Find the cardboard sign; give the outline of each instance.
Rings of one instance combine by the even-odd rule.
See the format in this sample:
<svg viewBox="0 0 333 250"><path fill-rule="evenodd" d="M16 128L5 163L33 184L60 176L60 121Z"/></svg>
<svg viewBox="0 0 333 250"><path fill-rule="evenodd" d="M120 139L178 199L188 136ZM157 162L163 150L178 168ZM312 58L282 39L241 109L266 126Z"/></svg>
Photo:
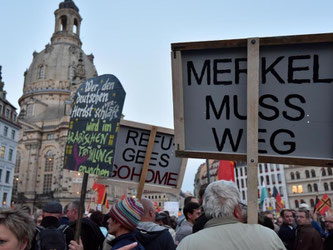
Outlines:
<svg viewBox="0 0 333 250"><path fill-rule="evenodd" d="M119 80L113 75L103 75L98 77L92 78L84 82L79 88L74 98L74 106L71 113L70 125L68 133L65 154L65 161L64 168L70 170L82 172L95 175L108 177L111 176L114 159L115 148L121 115L125 97L125 92Z"/></svg>
<svg viewBox="0 0 333 250"><path fill-rule="evenodd" d="M331 69L333 65L333 34L270 38L260 38L259 105L259 152L259 162L294 163L307 165L316 164L327 166L333 164L333 73ZM241 40L172 44L172 48L175 128L177 155L189 157L245 160L246 153L247 87L247 56L246 39Z"/></svg>
<svg viewBox="0 0 333 250"><path fill-rule="evenodd" d="M137 187L142 172L142 168L145 160L149 137L152 126L150 125L123 120L121 120L116 147L117 148L111 178L108 180L102 179L98 179L98 183L109 184L109 182L126 183L127 186ZM172 129L157 127L157 131L153 147L152 154L149 161L148 173L145 182L145 189L151 189L155 191L160 190L179 190L182 184L184 174L187 160L180 158L176 158L174 150L174 137Z"/></svg>

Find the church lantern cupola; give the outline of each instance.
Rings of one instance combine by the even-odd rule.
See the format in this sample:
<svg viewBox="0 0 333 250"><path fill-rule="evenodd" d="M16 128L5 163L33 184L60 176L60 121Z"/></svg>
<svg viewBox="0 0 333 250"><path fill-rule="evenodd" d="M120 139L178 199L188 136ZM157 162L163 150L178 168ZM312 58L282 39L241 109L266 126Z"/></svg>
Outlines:
<svg viewBox="0 0 333 250"><path fill-rule="evenodd" d="M80 39L80 28L82 19L79 13L79 9L72 0L66 0L59 4L59 8L54 12L55 16L55 30L51 40L52 45L53 44L66 42L64 43L70 43L81 47L82 43Z"/></svg>

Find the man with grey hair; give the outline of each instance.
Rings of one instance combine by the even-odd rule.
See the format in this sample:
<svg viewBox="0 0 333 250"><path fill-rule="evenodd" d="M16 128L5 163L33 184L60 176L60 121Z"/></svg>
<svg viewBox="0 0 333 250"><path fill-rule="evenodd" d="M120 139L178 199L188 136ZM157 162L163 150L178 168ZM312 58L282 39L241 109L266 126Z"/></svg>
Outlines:
<svg viewBox="0 0 333 250"><path fill-rule="evenodd" d="M240 205L240 199L239 192L236 185L231 181L222 180L211 183L207 188L205 192L203 205L205 213L211 218L206 224L204 229L187 237L181 241L177 249L184 250L219 249L275 249L285 249L284 245L274 231L257 224L243 224L242 213Z"/></svg>

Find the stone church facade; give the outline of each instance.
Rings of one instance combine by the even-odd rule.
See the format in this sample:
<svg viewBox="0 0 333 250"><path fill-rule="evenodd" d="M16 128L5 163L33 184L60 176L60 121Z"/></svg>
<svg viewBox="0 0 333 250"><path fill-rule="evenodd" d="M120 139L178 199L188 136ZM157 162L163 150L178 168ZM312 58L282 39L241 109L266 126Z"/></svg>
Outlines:
<svg viewBox="0 0 333 250"><path fill-rule="evenodd" d="M66 0L59 4L59 8L55 12L55 28L49 44L40 52L34 52L32 62L28 70L24 74L23 95L19 98L20 112L18 119L19 123L22 128L19 135L19 141L17 150L16 165L13 186L14 191L13 196L14 202L26 203L32 208L41 207L47 200L56 199L65 204L72 199L76 199L80 197L82 174L63 170L63 163L72 99L80 83L89 78L98 76L93 61L93 55L86 55L81 48L80 31L82 18L76 5L72 0Z"/></svg>

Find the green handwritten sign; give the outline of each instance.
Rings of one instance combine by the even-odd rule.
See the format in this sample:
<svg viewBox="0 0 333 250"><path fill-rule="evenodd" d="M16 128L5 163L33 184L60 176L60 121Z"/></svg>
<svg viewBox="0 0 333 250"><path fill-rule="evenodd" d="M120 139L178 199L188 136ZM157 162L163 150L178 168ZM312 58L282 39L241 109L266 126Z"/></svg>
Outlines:
<svg viewBox="0 0 333 250"><path fill-rule="evenodd" d="M89 79L83 83L77 91L74 100L74 105L71 114L70 123L65 151L64 168L70 170L82 172L90 174L108 177L111 176L115 152L116 140L119 129L119 125L126 93L118 79L113 75L108 74Z"/></svg>

